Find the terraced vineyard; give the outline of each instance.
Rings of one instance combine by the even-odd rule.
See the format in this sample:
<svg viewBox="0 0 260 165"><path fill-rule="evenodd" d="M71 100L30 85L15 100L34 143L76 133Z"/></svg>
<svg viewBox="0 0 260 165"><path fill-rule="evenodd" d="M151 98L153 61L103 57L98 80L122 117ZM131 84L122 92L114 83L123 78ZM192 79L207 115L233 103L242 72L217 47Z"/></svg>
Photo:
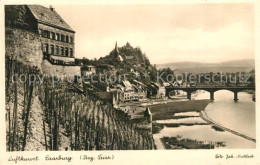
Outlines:
<svg viewBox="0 0 260 165"><path fill-rule="evenodd" d="M147 150L154 149L152 135L146 131L138 129L132 124L124 113L115 109L108 103L99 100L87 94L78 93L72 86L71 82L57 81L57 83L53 83L53 77L42 75L36 67L30 67L12 59L6 58L6 133L7 151L21 151L28 150L32 151L39 150Z"/></svg>

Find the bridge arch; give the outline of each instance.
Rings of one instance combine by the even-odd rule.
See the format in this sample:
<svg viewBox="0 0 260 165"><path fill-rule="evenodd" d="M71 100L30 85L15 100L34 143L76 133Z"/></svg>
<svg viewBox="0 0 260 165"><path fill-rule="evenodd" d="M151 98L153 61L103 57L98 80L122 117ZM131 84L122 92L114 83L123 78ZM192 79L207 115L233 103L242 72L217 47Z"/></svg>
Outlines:
<svg viewBox="0 0 260 165"><path fill-rule="evenodd" d="M237 91L238 94L237 94L239 98L239 95L242 96L240 95L244 95L241 93L246 93L250 95L251 95L252 102L253 101L255 101L255 90L253 89L242 89ZM240 93L240 94L239 94L239 93Z"/></svg>
<svg viewBox="0 0 260 165"><path fill-rule="evenodd" d="M186 90L178 89L173 89L175 90L170 90L168 94L168 97L172 99L182 98L187 96L187 91Z"/></svg>
<svg viewBox="0 0 260 165"><path fill-rule="evenodd" d="M214 92L221 91L221 90L225 91L234 92L234 89L230 88L220 88L218 89L214 89Z"/></svg>
<svg viewBox="0 0 260 165"><path fill-rule="evenodd" d="M232 97L234 101L237 101L238 99L238 92L234 90L226 89L217 89L219 90L215 90L214 94L217 98L217 99L221 97L222 100L224 98L228 100L228 99L232 99ZM222 91L223 93L223 91L227 91L223 94L221 94ZM221 95L220 97L220 93Z"/></svg>
<svg viewBox="0 0 260 165"><path fill-rule="evenodd" d="M210 91L209 90L201 89L196 89L198 90L194 90L191 92L196 92L196 97L195 98L196 100L209 99L211 95ZM198 93L198 97L197 95Z"/></svg>

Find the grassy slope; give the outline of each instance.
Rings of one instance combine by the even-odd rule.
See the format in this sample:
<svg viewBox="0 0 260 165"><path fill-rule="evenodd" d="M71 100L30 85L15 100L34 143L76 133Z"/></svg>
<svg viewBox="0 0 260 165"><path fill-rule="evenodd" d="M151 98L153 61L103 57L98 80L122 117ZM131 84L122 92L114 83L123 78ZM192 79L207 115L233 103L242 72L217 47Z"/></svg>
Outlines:
<svg viewBox="0 0 260 165"><path fill-rule="evenodd" d="M208 100L192 100L190 101L185 101L173 102L165 104L160 104L151 106L150 109L153 115L153 120L160 120L171 119L173 118L175 113L182 112L199 111L204 110L207 105L212 101Z"/></svg>

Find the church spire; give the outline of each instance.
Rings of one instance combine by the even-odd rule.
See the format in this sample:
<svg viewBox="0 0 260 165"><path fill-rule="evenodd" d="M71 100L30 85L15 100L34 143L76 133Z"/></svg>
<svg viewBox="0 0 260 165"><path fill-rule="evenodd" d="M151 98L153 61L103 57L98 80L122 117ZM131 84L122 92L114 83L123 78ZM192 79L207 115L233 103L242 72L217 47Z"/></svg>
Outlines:
<svg viewBox="0 0 260 165"><path fill-rule="evenodd" d="M117 43L116 41L114 53L114 58L118 58L119 53L117 45Z"/></svg>

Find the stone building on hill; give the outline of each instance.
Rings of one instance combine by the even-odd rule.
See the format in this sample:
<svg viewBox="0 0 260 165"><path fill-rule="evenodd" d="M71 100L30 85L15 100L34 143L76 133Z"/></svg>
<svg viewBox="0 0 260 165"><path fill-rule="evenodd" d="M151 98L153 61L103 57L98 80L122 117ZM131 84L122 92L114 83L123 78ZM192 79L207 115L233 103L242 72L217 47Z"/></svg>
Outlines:
<svg viewBox="0 0 260 165"><path fill-rule="evenodd" d="M62 64L64 63L71 64L75 62L75 58L74 42L75 32L62 18L55 10L53 7L48 8L40 5L9 5L5 7L6 17L6 26L15 27L20 29L24 29L28 31L28 30L37 34L39 34L40 38L41 46L42 51L45 58L51 59L51 62L57 64Z"/></svg>
<svg viewBox="0 0 260 165"><path fill-rule="evenodd" d="M75 32L62 18L55 10L53 7L48 8L40 5L5 5L5 51L6 57L14 59L27 65L36 66L45 74L55 75L60 74L71 76L81 76L80 65L75 63Z"/></svg>
<svg viewBox="0 0 260 165"><path fill-rule="evenodd" d="M48 8L38 5L28 5L28 9L29 9L33 16L37 21L37 28L39 32L42 45L42 49L44 54L52 58L51 59L64 61L65 62L73 62L75 61L74 56L74 38L75 32L61 17L55 10L53 7Z"/></svg>
<svg viewBox="0 0 260 165"><path fill-rule="evenodd" d="M121 55L120 56L119 51L117 46L117 42L116 41L114 52L114 59L116 59L120 61L123 61L123 59Z"/></svg>

